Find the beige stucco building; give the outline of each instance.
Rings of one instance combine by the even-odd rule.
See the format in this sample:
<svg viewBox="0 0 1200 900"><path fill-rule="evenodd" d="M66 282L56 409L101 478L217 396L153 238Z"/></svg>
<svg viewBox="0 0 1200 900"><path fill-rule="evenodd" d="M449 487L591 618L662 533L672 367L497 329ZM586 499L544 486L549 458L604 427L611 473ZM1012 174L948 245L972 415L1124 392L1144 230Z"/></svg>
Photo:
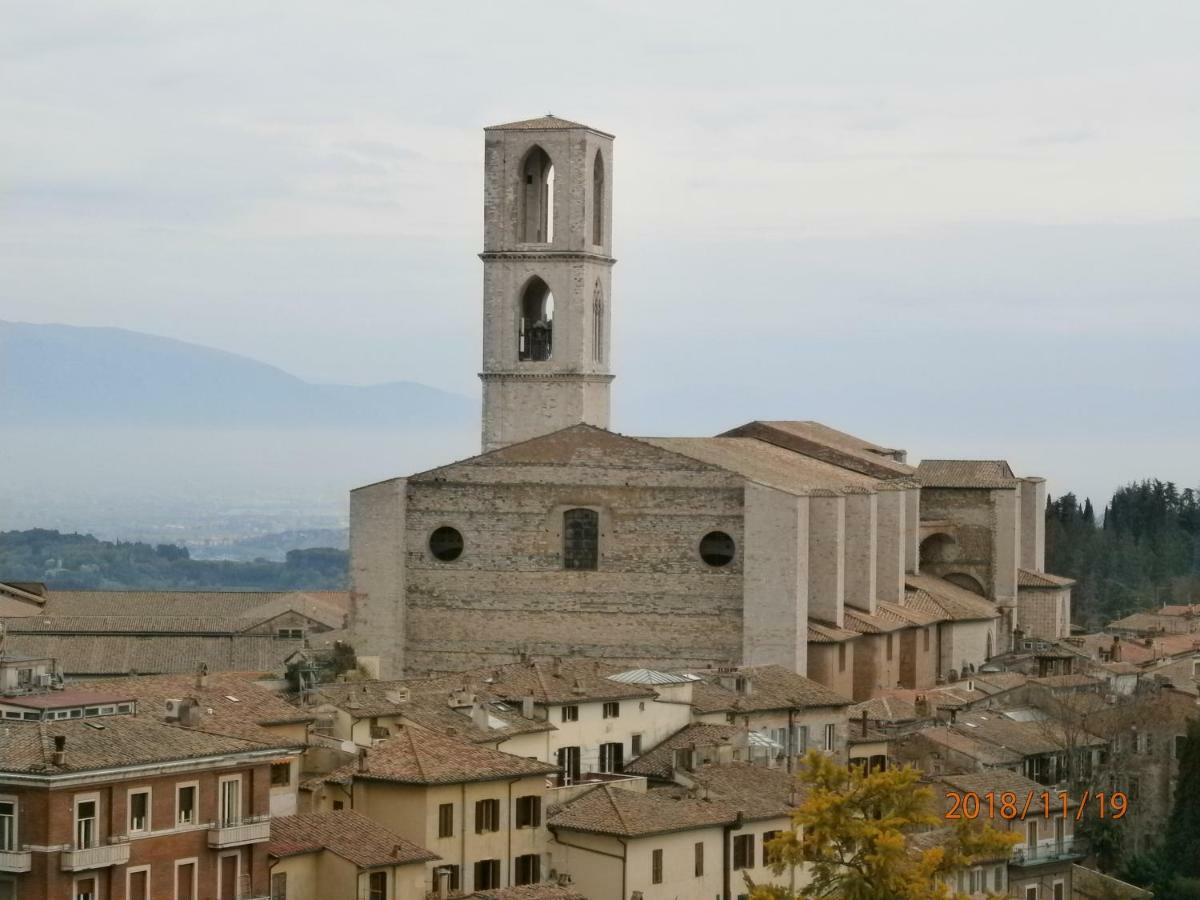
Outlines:
<svg viewBox="0 0 1200 900"><path fill-rule="evenodd" d="M1018 572L1042 573L1044 482L1015 476L1004 462L950 460L910 466L904 453L809 421L751 421L713 438L631 437L608 430L611 374L613 137L552 116L486 129L482 455L360 488L351 494L352 640L360 658L386 678L508 664L522 657L598 657L622 666L664 669L774 665L808 675L856 701L895 687L924 688L1009 647L1024 608L1036 630L1069 628L1069 591L1058 585L1053 599L1018 592Z"/></svg>

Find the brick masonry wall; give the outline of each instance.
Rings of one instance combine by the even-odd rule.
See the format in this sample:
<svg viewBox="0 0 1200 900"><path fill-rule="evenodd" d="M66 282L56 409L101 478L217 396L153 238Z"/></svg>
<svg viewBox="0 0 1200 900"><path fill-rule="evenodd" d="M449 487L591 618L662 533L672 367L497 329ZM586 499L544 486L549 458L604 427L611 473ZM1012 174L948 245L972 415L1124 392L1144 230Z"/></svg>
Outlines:
<svg viewBox="0 0 1200 900"><path fill-rule="evenodd" d="M743 530L744 487L741 478L642 443L592 429L573 429L408 480L404 557L407 581L405 602L406 668L409 672L446 671L514 660L518 653L602 656L628 665L700 665L737 662L742 654ZM600 514L600 555L598 571L568 571L561 568L562 512L573 507L595 508ZM733 563L713 569L699 558L698 543L712 529L729 532L739 547ZM429 533L445 524L461 530L466 548L458 561L437 562L427 550Z"/></svg>

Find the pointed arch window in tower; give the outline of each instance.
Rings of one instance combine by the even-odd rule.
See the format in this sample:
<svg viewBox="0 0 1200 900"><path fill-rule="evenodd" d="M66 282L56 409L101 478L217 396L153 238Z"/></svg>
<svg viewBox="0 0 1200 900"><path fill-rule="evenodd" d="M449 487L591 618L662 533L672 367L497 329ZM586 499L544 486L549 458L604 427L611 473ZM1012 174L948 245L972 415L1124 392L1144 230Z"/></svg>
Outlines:
<svg viewBox="0 0 1200 900"><path fill-rule="evenodd" d="M541 278L534 276L527 284L521 296L518 335L518 360L523 361L546 361L552 358L553 340L554 298L548 286Z"/></svg>
<svg viewBox="0 0 1200 900"><path fill-rule="evenodd" d="M592 231L592 242L595 246L604 244L603 229L603 217L605 190L605 173L603 157L601 151L597 150L594 160L593 169L593 193L592 200L593 208Z"/></svg>
<svg viewBox="0 0 1200 900"><path fill-rule="evenodd" d="M604 355L604 300L601 282L597 280L595 286L593 300L593 358L595 362L602 363Z"/></svg>
<svg viewBox="0 0 1200 900"><path fill-rule="evenodd" d="M530 243L551 243L553 239L554 217L554 166L548 154L539 146L535 145L527 153L520 168L521 190L520 220L518 224L518 237L520 241Z"/></svg>
<svg viewBox="0 0 1200 900"><path fill-rule="evenodd" d="M570 570L597 570L598 564L599 514L594 510L583 508L567 509L563 514L563 568Z"/></svg>

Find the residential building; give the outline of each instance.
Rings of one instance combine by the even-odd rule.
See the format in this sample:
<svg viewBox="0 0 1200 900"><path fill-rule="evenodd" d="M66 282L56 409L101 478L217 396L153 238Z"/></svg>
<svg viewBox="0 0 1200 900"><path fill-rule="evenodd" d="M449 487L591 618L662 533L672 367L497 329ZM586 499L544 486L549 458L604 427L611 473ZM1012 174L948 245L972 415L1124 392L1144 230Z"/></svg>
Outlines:
<svg viewBox="0 0 1200 900"><path fill-rule="evenodd" d="M1009 895L1020 900L1067 900L1072 897L1073 867L1087 855L1086 843L1074 835L1074 815L1062 816L1059 809L1051 806L1051 815L1045 815L1045 808L1032 803L1024 816L1007 816L998 801L989 806L987 799L990 792L994 799L1009 792L1024 807L1025 798L1033 796L1039 802L1045 787L1021 775L997 771L977 774L940 776L930 780L935 802L942 816L960 814L964 795L970 795L978 800L980 813L971 820L989 824L997 829L1015 832L1020 838L1007 862L1006 880ZM969 813L974 801L967 801Z"/></svg>
<svg viewBox="0 0 1200 900"><path fill-rule="evenodd" d="M748 895L747 874L759 884L774 879L764 845L781 831L791 828L791 810L797 801L795 779L780 769L764 769L745 762L702 766L681 775L681 785L643 790L606 785L595 787L557 808L548 819L553 838L549 848L557 866L570 873L576 887L591 900L618 900L638 894L646 900L673 900L680 897L727 897ZM805 877L801 870L797 882L802 885Z"/></svg>
<svg viewBox="0 0 1200 900"><path fill-rule="evenodd" d="M269 890L266 843L270 835L270 791L273 766L292 762L302 749L288 738L263 734L261 741L205 731L193 704L173 709L170 720L142 709L138 713L35 721L8 721L0 730L0 838L0 896L26 900L61 897L85 900L102 897L149 898L266 898Z"/></svg>
<svg viewBox="0 0 1200 900"><path fill-rule="evenodd" d="M771 740L778 749L777 754L787 769L793 768L795 760L814 748L829 753L841 761L846 761L847 713L852 701L817 682L780 666L771 665L695 671L699 678L692 687L692 704L695 721L712 724L735 724Z"/></svg>
<svg viewBox="0 0 1200 900"><path fill-rule="evenodd" d="M425 888L465 892L539 882L551 867L547 858L546 808L558 770L555 766L501 752L454 736L410 724L394 725L392 736L360 752L357 761L304 783L304 811L322 812L352 809L405 839L436 854L439 860L426 863Z"/></svg>
<svg viewBox="0 0 1200 900"><path fill-rule="evenodd" d="M267 853L271 860L270 900L406 900L423 897L426 885L426 864L436 860L437 856L355 811L346 809L333 812L309 813L273 819Z"/></svg>

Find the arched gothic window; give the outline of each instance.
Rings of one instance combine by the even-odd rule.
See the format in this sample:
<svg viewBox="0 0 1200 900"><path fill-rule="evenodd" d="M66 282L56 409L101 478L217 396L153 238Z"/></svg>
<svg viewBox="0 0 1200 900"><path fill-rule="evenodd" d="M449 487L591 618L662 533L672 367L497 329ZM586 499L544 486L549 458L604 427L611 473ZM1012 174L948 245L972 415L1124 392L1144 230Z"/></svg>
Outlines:
<svg viewBox="0 0 1200 900"><path fill-rule="evenodd" d="M601 152L597 150L594 161L593 170L593 200L592 241L593 245L600 245L604 243L603 218L605 191L605 174L603 157Z"/></svg>
<svg viewBox="0 0 1200 900"><path fill-rule="evenodd" d="M518 359L522 361L544 361L552 358L553 336L554 299L548 286L541 278L534 276L527 284L521 296L519 315L518 340Z"/></svg>
<svg viewBox="0 0 1200 900"><path fill-rule="evenodd" d="M593 358L595 362L602 363L604 356L604 301L603 290L600 280L597 279L594 290L593 301Z"/></svg>
<svg viewBox="0 0 1200 900"><path fill-rule="evenodd" d="M567 509L563 514L563 568L570 570L596 570L598 566L598 546L599 516L596 511L584 508Z"/></svg>
<svg viewBox="0 0 1200 900"><path fill-rule="evenodd" d="M553 241L554 212L554 167L548 154L539 146L535 145L527 153L520 167L521 191L520 219L518 223L518 239L523 242L540 243L549 243Z"/></svg>

